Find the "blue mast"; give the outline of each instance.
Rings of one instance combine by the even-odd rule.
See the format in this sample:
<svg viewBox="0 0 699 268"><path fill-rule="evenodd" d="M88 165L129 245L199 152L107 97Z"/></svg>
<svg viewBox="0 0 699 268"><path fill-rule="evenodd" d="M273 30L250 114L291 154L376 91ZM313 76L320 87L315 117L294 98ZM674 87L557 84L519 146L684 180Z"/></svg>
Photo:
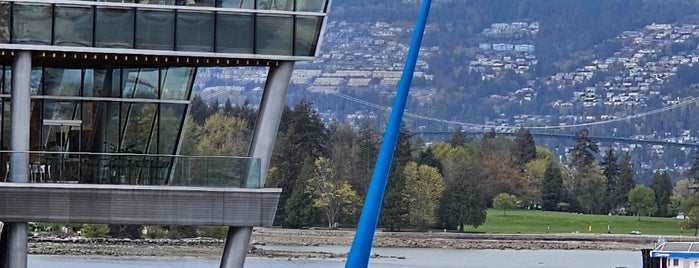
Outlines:
<svg viewBox="0 0 699 268"><path fill-rule="evenodd" d="M402 118L406 104L413 75L429 11L431 0L422 0L422 6L418 17L400 81L398 85L397 92L386 129L366 198L365 203L345 267L352 268L367 267L369 260L371 249L385 190L387 183L387 179L400 130Z"/></svg>

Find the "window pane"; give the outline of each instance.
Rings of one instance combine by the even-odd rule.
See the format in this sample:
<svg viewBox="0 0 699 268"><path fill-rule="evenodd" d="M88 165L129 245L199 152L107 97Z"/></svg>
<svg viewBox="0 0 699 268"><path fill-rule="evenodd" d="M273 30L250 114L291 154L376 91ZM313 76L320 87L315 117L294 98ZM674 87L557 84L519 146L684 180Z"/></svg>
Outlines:
<svg viewBox="0 0 699 268"><path fill-rule="evenodd" d="M221 7L231 8L252 9L254 8L254 0L222 0Z"/></svg>
<svg viewBox="0 0 699 268"><path fill-rule="evenodd" d="M44 95L63 96L79 96L80 92L82 77L82 71L78 69L68 69L46 68L44 71Z"/></svg>
<svg viewBox="0 0 699 268"><path fill-rule="evenodd" d="M13 43L32 44L51 44L52 20L52 6L49 4L25 4L15 3L13 9Z"/></svg>
<svg viewBox="0 0 699 268"><path fill-rule="evenodd" d="M322 18L318 17L296 17L296 34L294 50L294 55L301 56L314 56L318 40L318 37L321 25Z"/></svg>
<svg viewBox="0 0 699 268"><path fill-rule="evenodd" d="M162 104L160 108L161 109L160 116L160 127L159 136L160 134L158 153L163 154L175 154L175 144L180 135L180 130L186 110L186 105L182 104Z"/></svg>
<svg viewBox="0 0 699 268"><path fill-rule="evenodd" d="M146 153L146 147L149 143L153 126L153 121L155 117L157 109L157 104L141 103L134 103L132 104L123 104L122 117L125 117L126 119L123 125L123 137L120 152L127 153Z"/></svg>
<svg viewBox="0 0 699 268"><path fill-rule="evenodd" d="M296 0L296 7L297 11L318 12L324 12L325 7L326 3L326 0Z"/></svg>
<svg viewBox="0 0 699 268"><path fill-rule="evenodd" d="M147 49L172 50L174 41L174 11L169 11L141 9L137 10L136 48Z"/></svg>
<svg viewBox="0 0 699 268"><path fill-rule="evenodd" d="M123 78L125 78L123 96L125 98L137 98L154 99L158 98L159 84L158 73L158 69L150 68L146 69L141 69L127 73L125 69Z"/></svg>
<svg viewBox="0 0 699 268"><path fill-rule="evenodd" d="M272 10L286 10L288 11L293 10L293 0L257 0L257 9Z"/></svg>
<svg viewBox="0 0 699 268"><path fill-rule="evenodd" d="M93 9L90 7L86 7L66 6L56 5L55 10L55 23L54 44L58 45L75 46L92 46L92 41Z"/></svg>
<svg viewBox="0 0 699 268"><path fill-rule="evenodd" d="M282 16L258 15L256 18L256 33L255 41L256 49L255 53L263 54L282 55L292 55L292 49L293 22L292 17Z"/></svg>
<svg viewBox="0 0 699 268"><path fill-rule="evenodd" d="M224 13L218 13L216 20L216 52L233 53L253 53L253 16L246 14Z"/></svg>
<svg viewBox="0 0 699 268"><path fill-rule="evenodd" d="M209 52L213 51L213 39L214 17L212 12L194 12L180 11L177 15L177 35L176 50L193 51L202 51Z"/></svg>
<svg viewBox="0 0 699 268"><path fill-rule="evenodd" d="M171 67L169 68L162 69L161 75L162 83L162 94L161 99L174 100L185 100L189 95L190 86L194 77L195 69L187 67Z"/></svg>
<svg viewBox="0 0 699 268"><path fill-rule="evenodd" d="M10 39L10 24L11 3L9 2L0 2L0 43L9 43Z"/></svg>
<svg viewBox="0 0 699 268"><path fill-rule="evenodd" d="M109 47L132 48L133 44L133 37L134 13L133 9L127 8L97 7L96 11L95 28L95 47Z"/></svg>

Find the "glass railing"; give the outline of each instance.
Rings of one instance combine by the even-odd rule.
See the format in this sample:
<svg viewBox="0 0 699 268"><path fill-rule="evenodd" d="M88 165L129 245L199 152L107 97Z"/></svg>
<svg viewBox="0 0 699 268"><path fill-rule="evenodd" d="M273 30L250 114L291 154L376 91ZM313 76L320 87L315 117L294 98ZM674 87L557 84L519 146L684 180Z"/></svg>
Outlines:
<svg viewBox="0 0 699 268"><path fill-rule="evenodd" d="M4 161L5 165L0 166L3 176L2 181L9 181L12 175L10 168L12 159L11 154L18 154L29 159L27 181L35 183L72 183L95 184L180 186L207 187L260 188L260 158L254 158L219 156L194 156L114 153L92 153L34 152L22 152L0 151L0 160Z"/></svg>

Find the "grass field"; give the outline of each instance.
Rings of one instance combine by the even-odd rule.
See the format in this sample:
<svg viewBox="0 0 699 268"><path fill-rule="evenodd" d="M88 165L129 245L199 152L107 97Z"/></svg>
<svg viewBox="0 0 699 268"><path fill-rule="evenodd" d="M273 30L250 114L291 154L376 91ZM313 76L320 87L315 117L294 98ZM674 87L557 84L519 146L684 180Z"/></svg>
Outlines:
<svg viewBox="0 0 699 268"><path fill-rule="evenodd" d="M641 217L639 222L637 217L631 216L588 215L559 212L521 210L507 211L507 216L503 215L503 211L490 209L484 224L476 229L470 226L464 230L468 232L503 233L572 233L576 232L583 233L607 233L607 226L611 226L611 232L615 234L629 234L632 230L637 230L645 234L676 235L693 235L695 230L681 230L679 224L680 220L673 218ZM591 231L588 230L591 225Z"/></svg>

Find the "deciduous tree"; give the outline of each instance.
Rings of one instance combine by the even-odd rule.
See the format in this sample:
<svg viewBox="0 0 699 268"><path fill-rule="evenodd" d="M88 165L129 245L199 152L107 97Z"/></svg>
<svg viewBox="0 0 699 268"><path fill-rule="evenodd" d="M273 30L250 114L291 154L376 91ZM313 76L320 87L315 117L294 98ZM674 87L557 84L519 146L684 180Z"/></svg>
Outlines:
<svg viewBox="0 0 699 268"><path fill-rule="evenodd" d="M632 189L628 194L628 203L631 211L637 215L639 221L641 215L645 215L649 216L656 212L658 208L656 203L655 196L653 190L645 186L639 185Z"/></svg>
<svg viewBox="0 0 699 268"><path fill-rule="evenodd" d="M420 229L425 229L436 224L437 216L437 212L439 205L439 201L445 188L443 178L436 168L425 165L419 165L414 162L408 162L404 170L406 181L405 189L403 193L403 201L407 206L407 220L408 224L418 227Z"/></svg>
<svg viewBox="0 0 699 268"><path fill-rule="evenodd" d="M500 194L493 198L493 208L501 210L503 210L504 215L506 216L506 211L508 210L512 210L517 207L516 206L517 198L516 196L505 193L500 193Z"/></svg>
<svg viewBox="0 0 699 268"><path fill-rule="evenodd" d="M313 206L322 210L328 223L328 228L334 228L338 218L342 214L349 214L354 213L359 206L360 202L359 198L348 182L344 180L335 177L332 167L331 160L320 157L315 162L315 175L309 180L309 184L306 191L314 196L313 202Z"/></svg>

